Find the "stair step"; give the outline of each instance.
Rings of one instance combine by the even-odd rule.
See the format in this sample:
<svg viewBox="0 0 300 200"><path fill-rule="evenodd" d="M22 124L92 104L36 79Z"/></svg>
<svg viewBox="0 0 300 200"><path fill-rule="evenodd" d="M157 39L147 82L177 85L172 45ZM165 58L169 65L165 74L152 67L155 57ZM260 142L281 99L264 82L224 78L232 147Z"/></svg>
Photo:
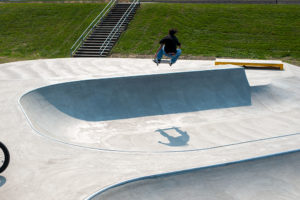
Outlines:
<svg viewBox="0 0 300 200"><path fill-rule="evenodd" d="M106 57L109 53L123 31L126 30L128 24L133 18L137 10L138 6L134 7L131 12L128 16L126 20L122 18L130 6L132 4L118 4L113 8L112 8L106 17L101 21L99 25L97 25L89 36L83 43L79 49L75 53L74 57ZM100 49L111 33L115 36L110 38L109 42L103 46L106 46L103 52L103 55L100 56ZM122 25L117 29L115 28L117 24Z"/></svg>
<svg viewBox="0 0 300 200"><path fill-rule="evenodd" d="M98 33L93 33L89 36L100 36L107 37L108 36L110 32L105 33L101 32L96 32Z"/></svg>
<svg viewBox="0 0 300 200"><path fill-rule="evenodd" d="M101 44L101 46L104 41L103 39L103 41L97 40L96 40L92 40L88 41L85 41L84 44ZM113 41L112 40L112 42L113 42Z"/></svg>
<svg viewBox="0 0 300 200"><path fill-rule="evenodd" d="M125 10L129 8L131 6L118 6L120 7L116 7L110 10Z"/></svg>
<svg viewBox="0 0 300 200"><path fill-rule="evenodd" d="M118 23L116 22L122 21L127 22L131 21L133 17L127 17L127 18L125 21L124 18L123 19L121 15L120 17L107 20L106 18L106 20L101 22L100 25L102 23L113 22Z"/></svg>
<svg viewBox="0 0 300 200"><path fill-rule="evenodd" d="M109 36L111 32L104 33L98 32L99 33L94 33L89 36L90 37L104 37L105 38ZM115 31L111 34L114 34L114 37L118 37L116 36L120 35L120 31L119 33Z"/></svg>
<svg viewBox="0 0 300 200"><path fill-rule="evenodd" d="M116 26L97 26L99 27L95 27L94 30L104 29L109 30L107 29L112 29ZM118 27L124 28L127 26L123 25L121 26Z"/></svg>
<svg viewBox="0 0 300 200"><path fill-rule="evenodd" d="M100 53L100 48L95 48L91 49L79 49L78 52L96 52ZM105 48L104 50L105 51L103 52L108 51L112 48ZM102 48L101 52L103 50Z"/></svg>
<svg viewBox="0 0 300 200"><path fill-rule="evenodd" d="M88 47L89 48L90 47L95 48L100 47L105 43L101 42L99 43L86 43L82 46L79 48L84 48ZM112 42L108 43L108 46L112 46L114 43L115 42ZM105 46L107 44L106 42Z"/></svg>
<svg viewBox="0 0 300 200"><path fill-rule="evenodd" d="M75 54L77 57L82 56L82 57L87 56L91 56L95 57L93 56L100 57L100 55L108 55L109 53L110 52L105 52L101 54L100 53L100 52L95 53L89 52L85 52L87 53L77 53Z"/></svg>
<svg viewBox="0 0 300 200"><path fill-rule="evenodd" d="M100 45L100 46L105 42L103 41L85 41L83 45L88 46L95 46ZM116 43L113 41L109 42L112 43Z"/></svg>
<svg viewBox="0 0 300 200"><path fill-rule="evenodd" d="M95 54L100 52L100 51L99 47L98 49L89 49L91 50L87 49L80 49L76 52L81 53L86 53L84 52L89 53L95 53ZM104 52L106 51L110 51L111 48L104 48ZM103 49L101 50L102 52L103 50Z"/></svg>
<svg viewBox="0 0 300 200"><path fill-rule="evenodd" d="M119 17L117 18L112 18L114 19L110 18L106 19L101 22L101 23L105 23L112 22L116 23L120 21L129 21L132 19L128 18L125 20L123 19L125 18Z"/></svg>
<svg viewBox="0 0 300 200"><path fill-rule="evenodd" d="M115 13L119 14L123 14L127 12L128 13L131 11L127 9L123 9L125 10L113 10L108 14L117 14ZM132 10L131 14L134 13L135 10Z"/></svg>
<svg viewBox="0 0 300 200"><path fill-rule="evenodd" d="M105 29L114 28L116 24L114 25L101 25L97 27L93 28L96 29L101 29L99 28ZM120 26L120 27L124 28L126 26L124 25Z"/></svg>
<svg viewBox="0 0 300 200"><path fill-rule="evenodd" d="M124 21L122 22L128 22L131 20L129 19L126 20L122 19L121 21L121 18L119 19L114 20L108 21L109 20L103 21L98 25L102 24L111 23L116 23Z"/></svg>
<svg viewBox="0 0 300 200"><path fill-rule="evenodd" d="M103 43L99 44L101 43L94 45L90 45L90 44L79 48L79 49L83 48L87 49L94 48L94 49L102 47L102 48L105 48L101 46L103 45ZM107 47L111 47L115 44L114 43L110 43L110 45L109 43Z"/></svg>
<svg viewBox="0 0 300 200"><path fill-rule="evenodd" d="M113 30L111 30L106 32L100 31L99 31L92 33L91 37L92 36L103 36L107 37L111 32ZM120 32L119 33L120 35Z"/></svg>
<svg viewBox="0 0 300 200"><path fill-rule="evenodd" d="M90 37L85 40L87 41L94 41L94 40L98 41L102 41L109 40L114 41L118 39L118 37L108 37L110 38L106 37Z"/></svg>
<svg viewBox="0 0 300 200"><path fill-rule="evenodd" d="M109 17L115 17L116 18L121 17L126 13L110 13L106 16ZM132 16L136 13L131 13L127 16Z"/></svg>
<svg viewBox="0 0 300 200"><path fill-rule="evenodd" d="M87 55L78 54L80 55L75 54L74 57L106 57L106 55L101 56L99 55L93 55L85 54Z"/></svg>
<svg viewBox="0 0 300 200"><path fill-rule="evenodd" d="M99 43L94 42L96 43L86 43L83 45L87 46L93 46L97 47L98 46L102 46L103 44L103 42L97 42ZM108 46L111 46L115 43L111 42L113 43L109 43ZM84 47L85 46L83 46L83 47ZM80 48L81 48L81 47L80 46Z"/></svg>
<svg viewBox="0 0 300 200"><path fill-rule="evenodd" d="M80 49L83 48L89 48L87 49L92 48L98 48L98 49L103 45L101 44L97 44L93 45L89 44L85 44L87 45L80 47ZM110 47L114 45L110 44L107 46Z"/></svg>
<svg viewBox="0 0 300 200"><path fill-rule="evenodd" d="M104 24L113 24L122 23L120 22L127 23L131 21L129 20L118 20L114 21L108 21L102 22L97 26L100 26Z"/></svg>
<svg viewBox="0 0 300 200"><path fill-rule="evenodd" d="M95 34L88 36L92 38L95 37L100 37L107 38L110 34L110 32L109 32L105 34L97 33L96 34L94 33ZM118 35L121 35L116 33L114 36L114 37Z"/></svg>
<svg viewBox="0 0 300 200"><path fill-rule="evenodd" d="M115 24L119 22L119 23L124 22L129 22L129 20L125 20L123 19L121 20L120 18L119 20L111 21L104 21L99 24Z"/></svg>
<svg viewBox="0 0 300 200"><path fill-rule="evenodd" d="M90 55L93 55L100 56L100 51L93 51L95 52L89 51L79 51L81 52L77 52L76 55L88 55L86 54ZM105 50L107 51L103 52L103 54L108 54L110 50Z"/></svg>
<svg viewBox="0 0 300 200"><path fill-rule="evenodd" d="M106 27L114 27L116 24L117 26L117 24L120 25L122 23L120 22L119 24L118 23L119 21L118 21L114 23L109 23L107 22L103 24L102 23L98 24L95 28ZM125 23L125 22L123 22L123 26ZM127 25L128 23L129 22L126 23Z"/></svg>
<svg viewBox="0 0 300 200"><path fill-rule="evenodd" d="M99 28L96 29L98 30L94 29L95 34L96 33L109 33L114 29L103 28L99 27ZM120 31L119 30L119 32L120 32Z"/></svg>
<svg viewBox="0 0 300 200"><path fill-rule="evenodd" d="M119 35L115 34L116 35L113 34L108 37L108 35L106 36L91 36L86 39L91 39L95 40L96 39L100 39L98 40L104 39L104 40L108 38L111 39L118 39Z"/></svg>
<svg viewBox="0 0 300 200"><path fill-rule="evenodd" d="M124 15L126 13L124 12L117 12L119 13L116 12L114 13L110 13L105 17L109 16L114 17L119 17ZM128 16L132 16L136 13L133 12L128 15Z"/></svg>
<svg viewBox="0 0 300 200"><path fill-rule="evenodd" d="M115 27L116 25L120 26L121 24L121 27L125 27L126 25L123 23L124 24L120 23L104 23L106 24L102 24L96 28L106 27L104 28L111 27Z"/></svg>
<svg viewBox="0 0 300 200"><path fill-rule="evenodd" d="M118 16L108 16L105 20L109 19L112 20L119 20L124 16L122 15ZM128 16L127 19L130 20L134 17L132 16ZM103 18L103 20L104 20L104 19Z"/></svg>
<svg viewBox="0 0 300 200"><path fill-rule="evenodd" d="M105 40L109 37L107 36L92 36L86 39L93 39L96 40L94 39L101 40ZM110 36L109 39L113 39L114 40L119 38L119 36L117 35L113 36L114 37Z"/></svg>
<svg viewBox="0 0 300 200"><path fill-rule="evenodd" d="M98 50L96 49L100 50L100 47L103 45L97 45L93 46L81 46L83 47L79 48L80 50L87 49L91 49ZM114 45L109 45L106 47L111 47Z"/></svg>
<svg viewBox="0 0 300 200"><path fill-rule="evenodd" d="M105 39L110 35L106 34L108 35L90 35L89 38L92 39ZM109 37L112 38L118 38L118 34L114 34L113 36L113 34Z"/></svg>
<svg viewBox="0 0 300 200"><path fill-rule="evenodd" d="M113 28L109 29L106 29L100 28L94 30L98 32L96 33L108 33L109 34L113 31L113 32L117 32L119 32L119 33L124 31L126 29L122 27L122 28L117 29L119 30L115 29L114 31L113 30Z"/></svg>
<svg viewBox="0 0 300 200"><path fill-rule="evenodd" d="M97 42L103 42L107 39L105 38L101 39L93 38L89 38L84 41L86 42L90 42L88 41L92 42L96 41ZM116 38L112 38L111 41L115 41L118 39Z"/></svg>
<svg viewBox="0 0 300 200"><path fill-rule="evenodd" d="M91 49L78 49L78 53L79 51L80 53L83 52L96 52L100 53L100 46L99 48L95 49L97 48ZM108 47L104 49L104 52L109 51L110 51L111 47ZM101 53L103 50L102 48Z"/></svg>

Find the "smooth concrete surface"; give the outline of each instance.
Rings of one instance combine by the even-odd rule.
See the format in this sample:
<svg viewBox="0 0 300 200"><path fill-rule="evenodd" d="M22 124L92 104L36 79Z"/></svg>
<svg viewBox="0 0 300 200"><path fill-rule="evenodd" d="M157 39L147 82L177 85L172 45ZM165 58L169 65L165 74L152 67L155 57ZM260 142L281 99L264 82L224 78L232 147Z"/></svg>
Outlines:
<svg viewBox="0 0 300 200"><path fill-rule="evenodd" d="M0 175L0 200L29 199L84 199L106 187L128 180L140 177L225 163L299 149L300 139L300 129L299 125L300 113L300 86L299 82L300 72L299 67L284 63L285 71L267 70L246 70L247 79L251 88L251 106L203 110L183 113L177 113L101 121L88 121L82 126L83 119L77 119L70 115L56 116L68 127L74 128L78 124L80 132L70 132L59 139L44 135L36 131L24 113L19 101L23 95L42 87L68 82L95 79L160 74L195 71L210 69L214 65L214 61L202 61L180 60L174 66L162 65L158 67L149 59L77 59L61 59L39 60L9 63L0 65L0 107L1 111L0 120L0 139L9 148L11 155L11 161L7 170ZM87 148L94 143L100 144L110 148L127 148L127 150L139 150L134 152L119 152ZM286 182L282 182L281 189L293 186ZM73 145L61 142L65 140L82 145ZM241 189L234 187L229 193ZM286 169L281 173L293 173ZM140 151L143 144L147 148ZM290 199L287 197L281 197L277 199ZM42 114L41 119L48 116ZM57 129L62 128L56 123Z"/></svg>
<svg viewBox="0 0 300 200"><path fill-rule="evenodd" d="M152 176L138 180L134 180L129 182L108 188L100 193L93 196L89 199L110 200L158 200L165 199L180 200L184 199L195 200L204 199L215 200L224 199L237 200L260 199L281 199L298 200L300 196L300 151L287 154L229 164L199 169L195 169L178 173Z"/></svg>
<svg viewBox="0 0 300 200"><path fill-rule="evenodd" d="M65 142L104 150L129 151L171 151L170 146L177 146L176 150L189 150L203 148L203 144L199 143L200 139L196 139L198 132L186 132L184 127L177 128L171 128L173 124L169 120L163 121L166 117L165 115L177 117L184 117L186 113L195 113L200 111L241 106L251 106L250 88L243 68L228 66L224 67L214 67L197 71L177 73L155 74L144 76L130 76L102 79L87 80L53 85L34 90L22 96L20 102L23 109L33 126L40 134L49 136ZM141 127L137 126L133 135L132 127L127 127L126 119L133 121L141 117L146 122L152 118L161 119L160 123L164 122L165 126L159 126L155 129L148 130L146 125ZM122 124L114 127L103 128L108 122L113 125L122 122ZM166 130L157 131L162 128L170 128ZM104 136L105 140L100 137Z"/></svg>

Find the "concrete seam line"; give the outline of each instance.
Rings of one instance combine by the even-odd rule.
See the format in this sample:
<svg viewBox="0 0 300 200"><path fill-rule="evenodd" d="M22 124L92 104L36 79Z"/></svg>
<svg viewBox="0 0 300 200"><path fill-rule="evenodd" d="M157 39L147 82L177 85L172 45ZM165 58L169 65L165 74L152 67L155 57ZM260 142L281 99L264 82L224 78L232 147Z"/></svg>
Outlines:
<svg viewBox="0 0 300 200"><path fill-rule="evenodd" d="M300 148L295 150L287 151L278 153L261 156L235 161L224 163L206 166L202 167L186 169L177 171L163 173L145 176L140 177L127 180L119 183L108 186L96 192L84 199L85 200L90 200L98 195L99 195L111 189L130 183L134 182L148 179L152 179L170 176L175 175L201 170L212 168L221 167L246 162L263 159L293 153L300 152Z"/></svg>

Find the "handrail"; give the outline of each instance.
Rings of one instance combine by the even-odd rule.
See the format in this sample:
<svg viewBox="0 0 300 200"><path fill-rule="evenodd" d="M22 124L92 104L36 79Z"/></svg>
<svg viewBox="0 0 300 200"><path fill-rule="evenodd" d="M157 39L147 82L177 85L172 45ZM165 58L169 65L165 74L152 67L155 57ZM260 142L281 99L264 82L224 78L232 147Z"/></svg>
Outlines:
<svg viewBox="0 0 300 200"><path fill-rule="evenodd" d="M72 57L74 53L81 45L86 38L95 27L103 18L105 15L106 17L107 12L111 10L111 8L115 5L118 0L111 0L100 13L90 24L85 30L82 34L73 45L70 49L70 53L71 57Z"/></svg>
<svg viewBox="0 0 300 200"><path fill-rule="evenodd" d="M106 48L110 43L112 39L119 30L120 28L131 13L132 11L136 6L136 5L140 3L139 0L134 0L123 15L122 17L115 26L101 46L99 51L99 55L102 56ZM119 32L118 34L120 34Z"/></svg>

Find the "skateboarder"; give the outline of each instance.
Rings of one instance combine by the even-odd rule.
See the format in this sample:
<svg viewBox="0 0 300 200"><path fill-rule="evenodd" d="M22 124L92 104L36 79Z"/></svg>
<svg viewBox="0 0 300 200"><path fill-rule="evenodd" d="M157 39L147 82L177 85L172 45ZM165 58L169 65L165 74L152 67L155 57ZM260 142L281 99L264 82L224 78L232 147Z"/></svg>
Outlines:
<svg viewBox="0 0 300 200"><path fill-rule="evenodd" d="M169 35L160 40L160 46L157 51L155 55L155 57L153 61L158 64L159 64L161 60L163 55L164 55L171 58L170 62L170 66L176 62L178 58L181 54L181 45L175 35L177 32L177 30L175 29L170 29L169 31ZM177 46L179 47L177 50Z"/></svg>

